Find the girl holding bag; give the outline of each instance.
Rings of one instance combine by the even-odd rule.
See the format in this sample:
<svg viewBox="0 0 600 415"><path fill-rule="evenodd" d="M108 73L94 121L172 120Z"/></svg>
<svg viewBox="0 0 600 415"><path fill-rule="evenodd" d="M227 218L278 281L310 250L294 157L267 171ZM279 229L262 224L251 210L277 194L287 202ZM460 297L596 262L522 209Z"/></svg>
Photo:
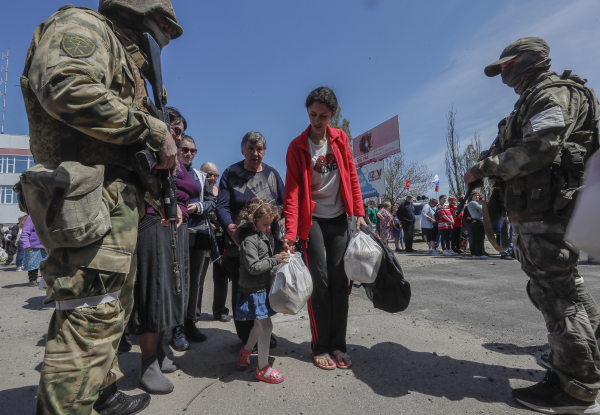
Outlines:
<svg viewBox="0 0 600 415"><path fill-rule="evenodd" d="M337 99L332 90L321 86L310 93L305 104L310 122L309 127L289 144L286 160L287 168L284 200L285 234L284 250L294 251L294 245L298 236L313 282L313 292L308 304L312 337L312 352L315 364L322 369L349 368L353 362L346 353L346 333L349 301L348 280L345 272L343 259L350 237L348 217L357 216L356 228L366 224L361 192L354 162L347 136L342 130L331 128L328 124L338 109Z"/></svg>

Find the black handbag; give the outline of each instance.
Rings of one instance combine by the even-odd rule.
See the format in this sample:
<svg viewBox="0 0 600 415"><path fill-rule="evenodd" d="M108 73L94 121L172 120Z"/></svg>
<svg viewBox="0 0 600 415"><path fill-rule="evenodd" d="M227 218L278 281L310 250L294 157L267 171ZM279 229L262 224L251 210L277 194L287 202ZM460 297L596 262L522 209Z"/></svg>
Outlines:
<svg viewBox="0 0 600 415"><path fill-rule="evenodd" d="M210 251L212 247L212 237L211 226L210 222L207 220L202 224L194 227L188 228L189 240L189 249L198 250L205 250Z"/></svg>
<svg viewBox="0 0 600 415"><path fill-rule="evenodd" d="M379 271L376 279L373 284L365 284L365 289L375 308L391 313L396 313L404 310L408 307L411 297L411 288L409 283L405 279L399 262L389 247L375 234L362 224L360 230L369 235L383 250L383 254Z"/></svg>

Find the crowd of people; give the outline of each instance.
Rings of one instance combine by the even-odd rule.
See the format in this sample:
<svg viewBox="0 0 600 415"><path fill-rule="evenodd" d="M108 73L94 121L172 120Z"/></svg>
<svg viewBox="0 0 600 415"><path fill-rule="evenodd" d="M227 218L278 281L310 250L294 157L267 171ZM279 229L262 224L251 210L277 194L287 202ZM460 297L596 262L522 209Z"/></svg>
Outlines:
<svg viewBox="0 0 600 415"><path fill-rule="evenodd" d="M432 198L421 208L420 221L421 233L427 244L429 254L433 255L440 254L451 256L463 254L469 254L478 259L488 259L490 254L485 251L484 244L486 235L483 225L483 209L480 201L481 195L478 190L474 190L471 194L461 212L456 213L460 202L464 201L464 196L458 199L452 195L449 199L446 195L439 196L439 200ZM379 236L386 244L394 238L395 252L401 252L414 253L413 243L417 218L413 198L410 194L391 214L391 204L388 200L379 205L373 200L369 202L370 206L364 206L366 213L365 219L367 223ZM502 217L496 227L495 232L495 238L500 244L500 235L503 222L507 224L509 246L507 250L500 253L502 259L511 260L515 258L512 243L512 229L508 217ZM406 242L406 250L403 248ZM441 246L441 251L437 249Z"/></svg>
<svg viewBox="0 0 600 415"><path fill-rule="evenodd" d="M18 254L19 240L24 248L23 264L34 286L39 268L48 286L44 303L56 305L48 328L35 414L72 414L129 415L141 412L151 403L149 394L129 396L119 391L115 382L123 376L116 354L119 341L126 350L125 327L137 337L141 352L139 385L151 394L169 394L175 386L164 374L179 370L164 350L164 332L171 330L171 346L178 351L190 348L189 341L207 340L197 326L205 276L212 261L215 290L212 312L216 320L227 322L231 312L241 347L232 367L248 371L255 346L259 358L254 377L267 383L281 383L285 375L268 364L269 349L277 345L268 294L270 271L298 250L310 272L314 289L308 302L312 355L315 366L328 370L353 366L346 344L350 285L344 269L344 255L352 229L371 225L386 243L393 237L396 248L412 254L416 214L410 195L392 214L390 203L365 208L347 134L328 125L339 108L335 93L325 86L310 92L305 103L310 124L288 147L285 179L264 161L268 140L255 130L241 138L242 160L224 170L217 187L218 167L208 162L192 168L197 149L193 138L185 134L188 121L173 107L167 108L172 120L168 126L149 103L146 86L152 57L148 33L160 49L183 34L170 0L100 0L98 11L66 5L36 28L20 82L30 127L30 145L37 165L25 173L53 192L34 192L23 178L14 187L30 216L3 241L8 251ZM527 36L506 47L499 60L485 68L486 76L502 75L502 81L521 96L499 135L496 148L465 173L464 184L476 186L482 177L494 178L515 234L515 249L523 270L530 278L526 291L547 322L551 352L541 360L548 369L544 381L512 392L521 404L546 413L599 413L600 353L598 346L598 308L577 270L578 253L564 238L576 191L581 187L584 163L598 147L598 100L583 79L566 70L562 76L550 71L549 45L541 38ZM454 198L431 199L421 215L430 254L456 255L463 252L466 238L473 256L486 259L480 194L473 191L461 218ZM178 229L167 229L156 188L157 177L136 163L140 148L155 153L159 159L155 168L173 176L177 186ZM166 106L165 88L152 76L159 108ZM231 281L231 311L226 305L227 279ZM97 214L80 223L78 211ZM48 230L58 231L63 240L50 239ZM367 133L364 149L369 150L371 138ZM88 186L77 187L77 178Z"/></svg>

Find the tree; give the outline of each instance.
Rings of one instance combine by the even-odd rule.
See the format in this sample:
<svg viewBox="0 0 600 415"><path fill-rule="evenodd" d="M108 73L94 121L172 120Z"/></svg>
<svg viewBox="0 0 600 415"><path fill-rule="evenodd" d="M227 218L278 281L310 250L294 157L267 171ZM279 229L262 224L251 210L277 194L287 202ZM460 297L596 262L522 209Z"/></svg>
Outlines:
<svg viewBox="0 0 600 415"><path fill-rule="evenodd" d="M447 126L446 139L447 147L445 155L445 160L446 174L450 185L450 189L449 193L457 197L466 194L467 187L464 183L464 176L467 171L478 162L481 151L481 142L479 133L475 132L470 143L463 152L461 152L460 137L455 128L455 120L457 111L452 103L447 115ZM483 184L481 190L488 198L491 193L487 179L482 179Z"/></svg>
<svg viewBox="0 0 600 415"><path fill-rule="evenodd" d="M475 132L473 138L472 136L471 142L467 147L463 155L463 164L465 168L465 172L477 163L482 150L481 147L481 141L479 133ZM488 182L487 177L482 180L483 184L479 191L484 192L488 199L491 194L491 189Z"/></svg>
<svg viewBox="0 0 600 415"><path fill-rule="evenodd" d="M463 180L463 177L466 170L464 163L465 160L460 149L460 137L455 128L455 120L457 111L452 103L451 104L447 116L447 125L446 140L447 146L445 154L445 165L446 173L450 186L450 191L449 193L458 197L466 192L466 187Z"/></svg>
<svg viewBox="0 0 600 415"><path fill-rule="evenodd" d="M330 127L340 129L344 131L347 135L350 146L352 149L352 143L353 137L351 133L349 119L343 118L342 113L342 109L339 105L334 117L329 122Z"/></svg>
<svg viewBox="0 0 600 415"><path fill-rule="evenodd" d="M399 205L404 198L410 194L415 195L421 195L426 194L431 185L432 174L425 164L420 163L416 160L406 161L402 151L385 159L385 175L386 193L383 197L389 200L393 207ZM406 180L410 180L410 190L406 190Z"/></svg>

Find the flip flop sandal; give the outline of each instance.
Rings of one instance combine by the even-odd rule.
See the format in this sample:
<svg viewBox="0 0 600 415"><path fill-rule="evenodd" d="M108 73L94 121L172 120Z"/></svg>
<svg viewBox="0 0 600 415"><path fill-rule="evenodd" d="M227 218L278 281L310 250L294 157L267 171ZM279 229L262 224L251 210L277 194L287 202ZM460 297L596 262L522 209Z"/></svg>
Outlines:
<svg viewBox="0 0 600 415"><path fill-rule="evenodd" d="M252 352L244 349L243 345L239 353L239 360L237 366L239 370L247 370L250 366L250 356Z"/></svg>
<svg viewBox="0 0 600 415"><path fill-rule="evenodd" d="M317 359L322 360L329 360L326 358L331 356L328 353L316 356L313 356L314 362L316 366L325 370L332 370L336 368L337 366L335 362L331 365L325 365L317 363Z"/></svg>
<svg viewBox="0 0 600 415"><path fill-rule="evenodd" d="M335 358L334 360L336 364L336 366L340 368L341 369L347 369L351 367L352 363L350 359L349 363L345 363L345 359L350 357L347 353L343 353L339 351L334 351L333 353ZM341 358L342 363L339 362ZM340 359L338 359L338 355L340 358Z"/></svg>
<svg viewBox="0 0 600 415"><path fill-rule="evenodd" d="M268 365L260 371L257 366L255 376L258 380L273 384L277 384L283 382L285 378L283 374L276 369L271 367L272 366Z"/></svg>

